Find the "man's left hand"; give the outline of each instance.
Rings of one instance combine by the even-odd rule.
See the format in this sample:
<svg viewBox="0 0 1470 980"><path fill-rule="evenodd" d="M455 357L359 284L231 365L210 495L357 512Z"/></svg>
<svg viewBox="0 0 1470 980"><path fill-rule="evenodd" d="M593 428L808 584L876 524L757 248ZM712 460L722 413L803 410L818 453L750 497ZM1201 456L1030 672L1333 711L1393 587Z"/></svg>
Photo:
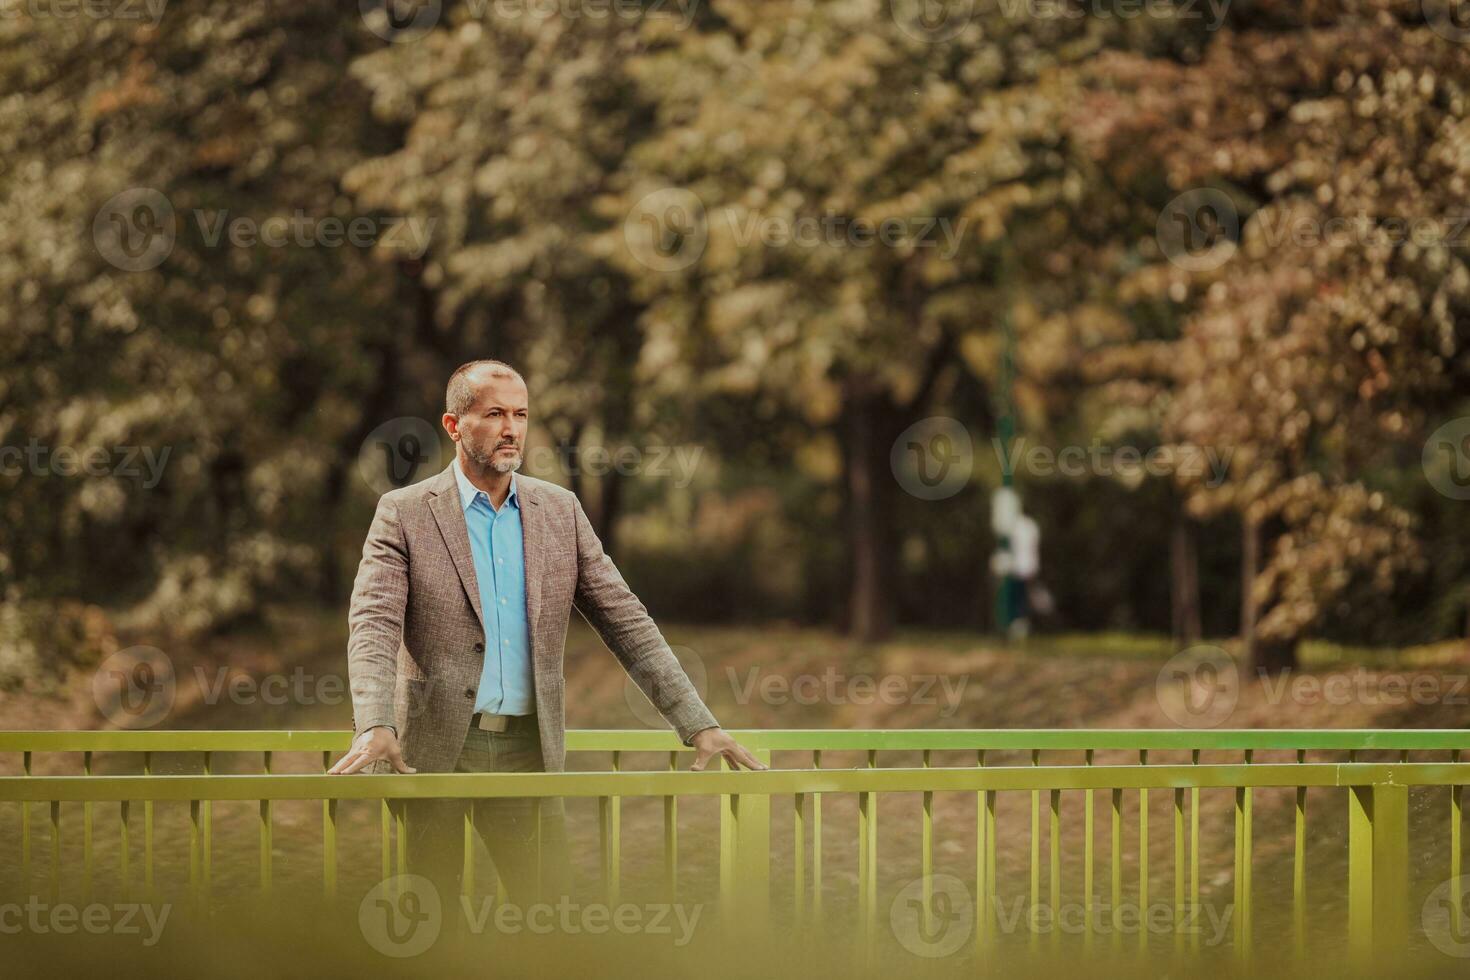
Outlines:
<svg viewBox="0 0 1470 980"><path fill-rule="evenodd" d="M704 771L709 761L720 755L736 769L743 767L752 770L765 770L769 768L720 728L716 727L702 730L693 736L692 744L696 751L696 757L690 771Z"/></svg>

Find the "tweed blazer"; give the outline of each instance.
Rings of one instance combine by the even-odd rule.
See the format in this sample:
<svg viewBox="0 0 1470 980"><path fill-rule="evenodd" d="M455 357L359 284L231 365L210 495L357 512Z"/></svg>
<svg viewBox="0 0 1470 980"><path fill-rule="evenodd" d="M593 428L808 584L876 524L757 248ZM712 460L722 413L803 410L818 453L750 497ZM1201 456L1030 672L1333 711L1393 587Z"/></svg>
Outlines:
<svg viewBox="0 0 1470 980"><path fill-rule="evenodd" d="M451 467L435 477L382 495L364 546L349 610L348 668L356 734L378 725L395 726L406 763L422 772L452 772L468 732L482 671L485 635L480 597L462 504ZM545 771L563 771L565 757L564 648L572 607L581 613L686 745L697 731L717 725L646 610L605 553L575 494L554 484L517 474L526 572L526 600L537 713ZM370 771L387 771L387 763L380 761Z"/></svg>

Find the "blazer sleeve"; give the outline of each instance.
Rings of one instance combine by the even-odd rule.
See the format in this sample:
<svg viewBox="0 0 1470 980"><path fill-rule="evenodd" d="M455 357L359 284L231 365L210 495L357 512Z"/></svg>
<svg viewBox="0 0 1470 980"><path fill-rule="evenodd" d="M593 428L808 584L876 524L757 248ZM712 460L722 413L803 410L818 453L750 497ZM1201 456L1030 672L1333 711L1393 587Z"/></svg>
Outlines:
<svg viewBox="0 0 1470 980"><path fill-rule="evenodd" d="M381 497L367 537L354 585L349 614L348 671L354 711L353 721L355 734L377 726L394 727L394 690L408 594L408 552L396 502L388 495Z"/></svg>
<svg viewBox="0 0 1470 980"><path fill-rule="evenodd" d="M697 732L720 725L707 708L643 604L630 589L603 547L578 501L574 496L578 574L574 602L575 608L587 620L649 700L676 731L686 746Z"/></svg>

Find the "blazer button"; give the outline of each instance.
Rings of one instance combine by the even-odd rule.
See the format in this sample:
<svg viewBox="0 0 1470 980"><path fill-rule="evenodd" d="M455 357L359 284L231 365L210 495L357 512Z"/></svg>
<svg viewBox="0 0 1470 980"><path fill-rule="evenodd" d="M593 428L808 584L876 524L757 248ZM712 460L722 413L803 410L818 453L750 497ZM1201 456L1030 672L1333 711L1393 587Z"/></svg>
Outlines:
<svg viewBox="0 0 1470 980"><path fill-rule="evenodd" d="M481 653L483 652L485 648L483 642L476 642L473 648L474 652Z"/></svg>
<svg viewBox="0 0 1470 980"><path fill-rule="evenodd" d="M475 694L474 689L470 688L465 690L465 695L467 699L473 699Z"/></svg>

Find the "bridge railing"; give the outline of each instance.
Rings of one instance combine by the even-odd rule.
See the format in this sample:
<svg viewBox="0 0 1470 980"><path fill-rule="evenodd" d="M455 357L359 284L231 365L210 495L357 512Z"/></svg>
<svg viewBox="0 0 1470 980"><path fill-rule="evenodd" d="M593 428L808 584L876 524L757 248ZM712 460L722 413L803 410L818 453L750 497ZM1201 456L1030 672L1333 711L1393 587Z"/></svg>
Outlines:
<svg viewBox="0 0 1470 980"><path fill-rule="evenodd" d="M1234 947L1249 956L1254 932L1254 801L1257 790L1295 791L1290 932L1299 951L1306 941L1309 819L1306 794L1312 789L1340 790L1347 817L1347 928L1351 942L1364 952L1395 948L1409 936L1410 788L1448 788L1449 880L1460 879L1464 785L1470 781L1470 731L925 730L921 731L739 731L732 734L774 768L763 772L687 772L687 750L668 732L569 731L568 752L611 754L607 772L326 776L325 769L349 745L350 733L331 731L234 731L0 732L0 754L20 753L23 775L0 777L0 801L19 803L22 876L28 887L34 878L33 826L38 810L48 831L48 884L54 899L61 883L62 803L82 803L83 888L92 888L99 806L115 807L121 882L130 890L132 837L142 829L143 891L154 890L154 805L186 802L190 813L189 878L191 897L207 899L211 875L213 801L252 801L258 803L260 888L272 889L276 802L291 800L321 801L321 880L325 894L335 896L338 884L338 806L344 800L381 800L379 844L382 877L407 870L403 809L395 801L417 798L561 797L597 800L601 885L610 904L618 900L622 880L623 800L653 797L663 801L663 881L671 897L678 889L678 800L690 797L719 797L720 902L749 924L770 914L772 799L792 802L790 896L795 928L819 925L832 885L824 876L822 799L837 796L856 798L857 918L869 942L878 929L879 802L895 793L920 795L918 854L885 855L886 861L917 861L925 916L934 904L935 794L975 794L974 928L977 945L996 940L1001 923L997 844L1020 836L997 837L999 794L1030 794L1029 899L1031 908L1062 911L1062 794L1082 795L1082 904L1089 936L1100 904L1116 915L1128 897L1140 911L1151 908L1149 794L1168 794L1173 863L1172 902L1176 927L1198 915L1201 889L1200 791L1231 790L1234 801L1232 894ZM35 756L47 753L82 753L82 775L35 775ZM220 753L260 753L261 772L250 774L214 772ZM200 753L199 772L163 775L154 771L160 755ZM319 758L322 774L276 772L280 753L308 753ZM1125 882L1125 798L1136 797L1133 875ZM96 773L98 754L134 756L137 774ZM1107 821L1106 894L1100 882L1095 830ZM630 754L658 753L667 769L627 769ZM1455 900L1450 925L1457 940L1467 935L1464 910ZM900 753L919 753L919 766L888 767L879 764ZM829 768L834 753L859 753L859 768ZM1178 947L1198 943L1199 933L1176 928ZM1022 765L995 765L997 756L1020 752ZM1257 753L1286 752L1289 761L1258 761ZM1240 761L1203 760L1220 752L1241 754ZM1122 764L1101 764L1111 753L1124 753ZM474 840L465 827L467 868ZM1058 765L1056 753L1082 755ZM1390 755L1388 760L1365 761L1368 753ZM1157 761L1171 752L1189 761Z"/></svg>

